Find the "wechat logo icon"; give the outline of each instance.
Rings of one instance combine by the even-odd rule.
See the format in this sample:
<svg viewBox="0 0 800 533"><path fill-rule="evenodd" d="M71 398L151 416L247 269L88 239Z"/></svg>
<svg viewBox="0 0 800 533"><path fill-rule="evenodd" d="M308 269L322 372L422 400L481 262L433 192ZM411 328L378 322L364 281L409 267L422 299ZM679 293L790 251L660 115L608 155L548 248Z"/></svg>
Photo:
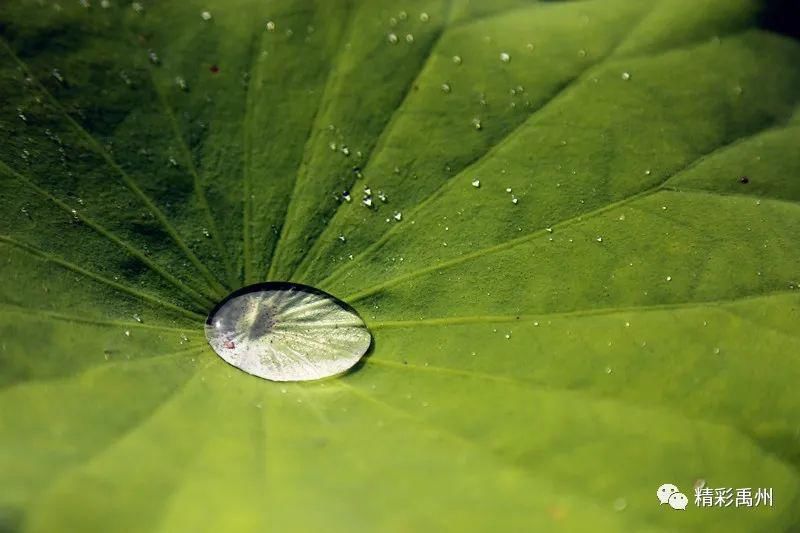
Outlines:
<svg viewBox="0 0 800 533"><path fill-rule="evenodd" d="M661 505L668 504L673 510L685 510L688 504L688 499L686 495L680 492L680 491L676 485L667 483L668 484L662 484L657 490L657 497Z"/></svg>

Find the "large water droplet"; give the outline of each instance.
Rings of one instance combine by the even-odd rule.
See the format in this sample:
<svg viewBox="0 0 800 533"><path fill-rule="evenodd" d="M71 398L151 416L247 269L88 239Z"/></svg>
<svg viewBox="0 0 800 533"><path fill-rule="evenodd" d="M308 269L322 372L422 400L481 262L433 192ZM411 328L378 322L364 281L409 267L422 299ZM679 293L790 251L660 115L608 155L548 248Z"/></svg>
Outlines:
<svg viewBox="0 0 800 533"><path fill-rule="evenodd" d="M207 340L216 353L228 363L253 375L275 381L301 381L325 378L345 372L357 363L370 347L372 336L354 309L330 295L312 287L284 282L267 282L242 288L229 295L210 312L205 328Z"/></svg>

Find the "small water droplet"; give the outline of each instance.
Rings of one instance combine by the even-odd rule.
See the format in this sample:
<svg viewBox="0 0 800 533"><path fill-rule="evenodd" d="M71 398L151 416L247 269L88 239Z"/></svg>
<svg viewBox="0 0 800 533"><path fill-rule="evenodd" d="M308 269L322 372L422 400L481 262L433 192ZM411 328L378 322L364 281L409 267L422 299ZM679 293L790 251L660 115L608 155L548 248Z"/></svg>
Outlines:
<svg viewBox="0 0 800 533"><path fill-rule="evenodd" d="M471 123L476 130L481 130L482 128L482 124L480 119L478 118L473 118Z"/></svg>
<svg viewBox="0 0 800 533"><path fill-rule="evenodd" d="M395 44L398 42L398 38L396 34L394 33L390 33L387 35L387 39L390 44Z"/></svg>
<svg viewBox="0 0 800 533"><path fill-rule="evenodd" d="M372 207L373 203L372 198L370 197L364 197L362 201L362 204L366 207Z"/></svg>
<svg viewBox="0 0 800 533"><path fill-rule="evenodd" d="M59 83L63 84L65 82L64 78L60 72L58 68L52 68L51 73L52 77L56 79Z"/></svg>
<svg viewBox="0 0 800 533"><path fill-rule="evenodd" d="M134 313L133 316L134 320L139 323L142 323L142 320L139 314Z"/></svg>
<svg viewBox="0 0 800 533"><path fill-rule="evenodd" d="M407 18L407 12L405 11L400 11L398 15L399 20L406 20Z"/></svg>
<svg viewBox="0 0 800 533"><path fill-rule="evenodd" d="M527 43L526 45L526 49L530 51L533 51L534 49L535 48L533 43Z"/></svg>
<svg viewBox="0 0 800 533"><path fill-rule="evenodd" d="M669 276L665 276L667 277L665 278L667 282L671 281L672 279L672 277L668 275Z"/></svg>
<svg viewBox="0 0 800 533"><path fill-rule="evenodd" d="M473 179L471 183L473 187L478 188L480 187L480 180L478 179Z"/></svg>
<svg viewBox="0 0 800 533"><path fill-rule="evenodd" d="M212 16L210 12L208 11L203 11L202 10L201 15L202 20L206 21L210 21L212 18Z"/></svg>
<svg viewBox="0 0 800 533"><path fill-rule="evenodd" d="M597 236L596 239L597 242L602 242L603 240L601 236Z"/></svg>
<svg viewBox="0 0 800 533"><path fill-rule="evenodd" d="M447 83L442 83L441 87L440 87L442 92L446 94L450 93L451 91L451 86Z"/></svg>
<svg viewBox="0 0 800 533"><path fill-rule="evenodd" d="M212 236L207 228L202 228L202 232L204 236L204 237L209 238Z"/></svg>
<svg viewBox="0 0 800 533"><path fill-rule="evenodd" d="M621 79L625 81L630 80L631 76L629 72L626 71L621 74Z"/></svg>
<svg viewBox="0 0 800 533"><path fill-rule="evenodd" d="M410 44L414 42L414 38L413 34L409 33L405 35L405 41Z"/></svg>
<svg viewBox="0 0 800 533"><path fill-rule="evenodd" d="M402 213L398 211L399 212L395 212L393 218L398 222L402 220Z"/></svg>
<svg viewBox="0 0 800 533"><path fill-rule="evenodd" d="M184 78L180 76L176 76L175 79L175 83L178 88L183 91L187 91L188 87L187 83Z"/></svg>
<svg viewBox="0 0 800 533"><path fill-rule="evenodd" d="M205 332L209 343L216 353L228 363L250 374L275 381L299 381L319 379L339 374L349 369L359 361L371 344L371 335L357 313L349 306L330 295L312 287L282 282L272 282L245 287L234 292L217 305L206 321Z"/></svg>
<svg viewBox="0 0 800 533"><path fill-rule="evenodd" d="M131 5L133 10L137 13L141 14L144 10L144 6L139 2L133 2Z"/></svg>
<svg viewBox="0 0 800 533"><path fill-rule="evenodd" d="M462 63L462 59L460 55L454 55L452 58L453 63L457 65L459 65Z"/></svg>
<svg viewBox="0 0 800 533"><path fill-rule="evenodd" d="M130 334L130 330L126 330L125 329L124 334L126 337L130 337L131 333Z"/></svg>
<svg viewBox="0 0 800 533"><path fill-rule="evenodd" d="M269 32L274 32L276 28L276 26L275 22L270 20L271 21L267 21L266 26L266 30Z"/></svg>
<svg viewBox="0 0 800 533"><path fill-rule="evenodd" d="M501 52L499 56L501 61L505 63L511 62L510 61L510 55L506 52Z"/></svg>
<svg viewBox="0 0 800 533"><path fill-rule="evenodd" d="M119 76L127 86L131 86L132 85L132 81L127 74L127 72L123 70L124 71L120 71Z"/></svg>
<svg viewBox="0 0 800 533"><path fill-rule="evenodd" d="M514 205L518 204L518 198L514 196L512 196L512 200L511 200Z"/></svg>
<svg viewBox="0 0 800 533"><path fill-rule="evenodd" d="M429 17L428 13L424 12L422 12L421 14L420 12L419 18L421 22L427 22L429 21Z"/></svg>
<svg viewBox="0 0 800 533"><path fill-rule="evenodd" d="M618 498L614 500L613 506L614 510L619 512L624 511L627 506L627 502L625 498Z"/></svg>
<svg viewBox="0 0 800 533"><path fill-rule="evenodd" d="M148 56L149 60L152 64L157 65L161 62L160 61L159 57L155 51L151 50L148 51Z"/></svg>

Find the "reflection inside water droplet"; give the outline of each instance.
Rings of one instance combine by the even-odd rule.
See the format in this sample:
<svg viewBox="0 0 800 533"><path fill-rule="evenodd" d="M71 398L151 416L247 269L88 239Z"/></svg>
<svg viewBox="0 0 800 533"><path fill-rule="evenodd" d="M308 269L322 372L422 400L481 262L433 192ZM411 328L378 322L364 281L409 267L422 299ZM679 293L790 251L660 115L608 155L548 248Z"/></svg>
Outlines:
<svg viewBox="0 0 800 533"><path fill-rule="evenodd" d="M253 285L237 290L222 301L209 315L205 328L207 340L216 353L227 362L248 373L273 381L299 381L320 379L342 373L356 364L369 348L372 338L363 321L351 307L328 294L308 286L283 282L270 282Z"/></svg>

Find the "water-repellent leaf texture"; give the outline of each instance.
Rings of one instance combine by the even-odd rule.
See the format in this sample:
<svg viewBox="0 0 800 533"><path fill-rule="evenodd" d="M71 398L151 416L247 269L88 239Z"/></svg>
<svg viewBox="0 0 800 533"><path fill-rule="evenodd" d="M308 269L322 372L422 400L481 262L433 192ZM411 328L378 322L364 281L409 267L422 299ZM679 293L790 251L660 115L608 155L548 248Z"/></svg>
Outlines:
<svg viewBox="0 0 800 533"><path fill-rule="evenodd" d="M215 531L792 531L800 525L800 425L798 307L800 303L800 42L760 27L761 3L749 0L404 1L252 0L157 2L7 0L0 10L0 532ZM373 350L350 374L318 382L274 384L228 366L206 343L202 325L213 306L236 288L265 281L290 281L317 287L354 306L373 335ZM773 506L706 509L695 506L693 487L703 480L706 487L772 488ZM674 482L690 499L684 513L657 504L656 488Z"/></svg>

